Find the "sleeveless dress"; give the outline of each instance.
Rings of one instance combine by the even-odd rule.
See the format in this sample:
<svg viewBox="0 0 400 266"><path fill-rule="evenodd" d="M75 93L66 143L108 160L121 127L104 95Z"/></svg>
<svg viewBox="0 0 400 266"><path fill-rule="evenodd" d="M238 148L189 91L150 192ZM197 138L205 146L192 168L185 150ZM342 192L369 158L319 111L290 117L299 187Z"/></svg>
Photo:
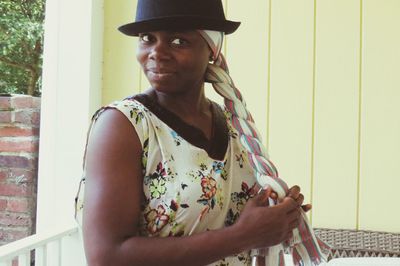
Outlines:
<svg viewBox="0 0 400 266"><path fill-rule="evenodd" d="M229 113L225 111L216 103L212 103L213 123L213 131L211 141L207 140L202 131L183 122L179 117L160 106L146 95L140 94L133 97L120 101L115 102L97 111L93 118L93 124L104 110L111 108L118 110L123 113L130 122L137 133L142 146L142 163L144 200L141 205L141 212L139 234L146 237L172 237L187 236L206 231L218 229L231 225L235 222L247 201L257 193L256 184L252 169L238 138L238 132L231 126ZM221 266L225 265L234 266L251 265L250 251L224 258L209 265ZM83 206L83 187L85 183L85 176L83 176L76 200L76 218L80 224Z"/></svg>

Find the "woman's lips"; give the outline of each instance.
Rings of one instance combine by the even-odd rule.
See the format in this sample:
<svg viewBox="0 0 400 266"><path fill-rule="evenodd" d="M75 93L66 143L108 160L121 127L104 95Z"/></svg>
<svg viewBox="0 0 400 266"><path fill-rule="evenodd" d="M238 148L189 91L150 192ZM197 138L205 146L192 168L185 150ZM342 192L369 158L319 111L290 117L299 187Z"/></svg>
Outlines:
<svg viewBox="0 0 400 266"><path fill-rule="evenodd" d="M171 77L176 73L172 71L160 70L148 70L148 75L149 79L154 80L163 80Z"/></svg>

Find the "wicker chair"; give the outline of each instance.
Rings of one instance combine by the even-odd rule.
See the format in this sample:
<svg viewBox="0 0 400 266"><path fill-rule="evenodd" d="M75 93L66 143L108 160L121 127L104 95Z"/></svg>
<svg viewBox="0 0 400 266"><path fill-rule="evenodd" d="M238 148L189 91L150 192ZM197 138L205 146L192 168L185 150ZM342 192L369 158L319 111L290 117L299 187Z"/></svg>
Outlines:
<svg viewBox="0 0 400 266"><path fill-rule="evenodd" d="M332 247L328 260L336 258L355 257L400 257L400 233L392 233L371 231L353 230L332 229L318 228L314 228L315 232L318 237Z"/></svg>

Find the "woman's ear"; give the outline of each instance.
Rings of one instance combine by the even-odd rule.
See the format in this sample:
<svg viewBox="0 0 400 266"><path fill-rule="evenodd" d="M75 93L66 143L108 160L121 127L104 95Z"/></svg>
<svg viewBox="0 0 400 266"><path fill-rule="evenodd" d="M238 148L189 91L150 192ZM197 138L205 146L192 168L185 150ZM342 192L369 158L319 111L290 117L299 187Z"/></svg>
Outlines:
<svg viewBox="0 0 400 266"><path fill-rule="evenodd" d="M213 54L214 53L210 53L209 60L210 61L214 61Z"/></svg>

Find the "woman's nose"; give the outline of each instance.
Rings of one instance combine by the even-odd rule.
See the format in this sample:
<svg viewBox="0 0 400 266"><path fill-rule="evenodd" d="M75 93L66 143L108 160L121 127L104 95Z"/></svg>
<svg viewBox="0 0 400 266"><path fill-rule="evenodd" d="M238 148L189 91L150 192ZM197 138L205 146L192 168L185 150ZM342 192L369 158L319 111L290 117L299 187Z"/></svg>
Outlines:
<svg viewBox="0 0 400 266"><path fill-rule="evenodd" d="M158 41L154 44L150 53L150 58L157 60L168 60L171 58L171 54L169 45L167 43Z"/></svg>

